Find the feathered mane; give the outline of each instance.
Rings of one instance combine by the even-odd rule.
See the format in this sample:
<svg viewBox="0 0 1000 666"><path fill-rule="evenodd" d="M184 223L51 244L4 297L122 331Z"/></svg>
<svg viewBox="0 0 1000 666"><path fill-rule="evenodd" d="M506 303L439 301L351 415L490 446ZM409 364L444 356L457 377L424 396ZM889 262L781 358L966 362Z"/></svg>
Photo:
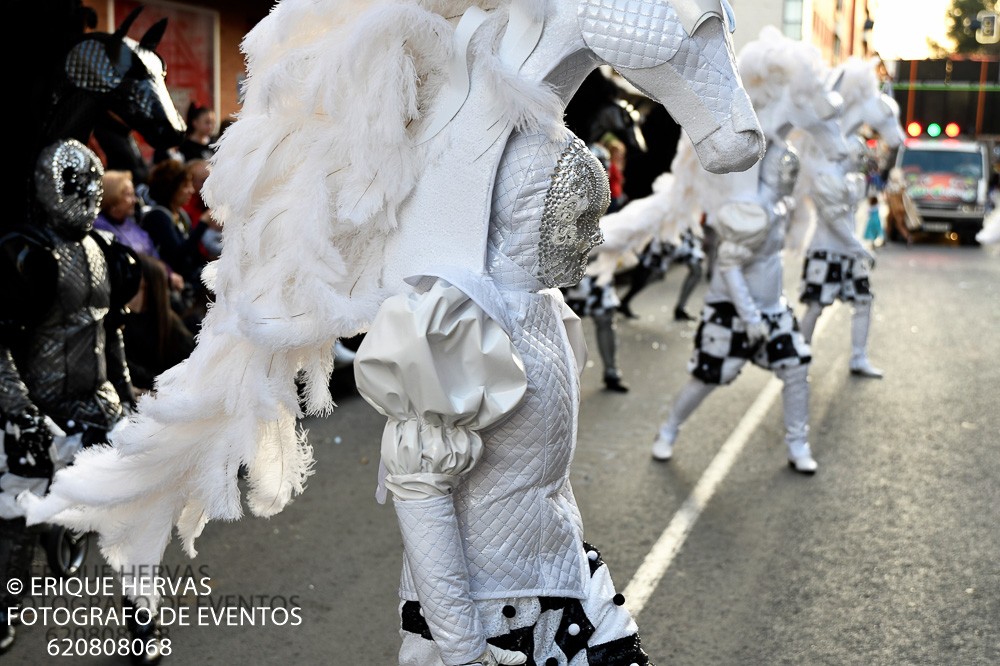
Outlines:
<svg viewBox="0 0 1000 666"><path fill-rule="evenodd" d="M25 501L30 522L45 522L57 515L58 522L101 534L101 551L114 567L158 564L175 525L191 557L195 540L209 519L236 520L243 513L236 471L247 467L247 505L256 516L277 514L303 487L312 467L312 451L297 424L302 386L308 414L327 414L333 407L329 386L334 340L364 331L390 289L379 283L385 245L397 224L395 213L416 184L432 150L443 150L441 140L418 146L407 129L419 121L442 84L457 19L470 6L496 10L473 39L470 61L497 84L499 101L517 127L562 121L558 100L543 83L522 82L498 66L492 50L507 21L503 2L430 0L283 0L242 42L248 68L244 107L220 140L205 190L206 200L225 230L222 256L207 268L205 280L216 294L190 358L157 378L155 393L141 399L138 413L111 435L111 445L82 451L72 468L60 472L47 498Z"/></svg>

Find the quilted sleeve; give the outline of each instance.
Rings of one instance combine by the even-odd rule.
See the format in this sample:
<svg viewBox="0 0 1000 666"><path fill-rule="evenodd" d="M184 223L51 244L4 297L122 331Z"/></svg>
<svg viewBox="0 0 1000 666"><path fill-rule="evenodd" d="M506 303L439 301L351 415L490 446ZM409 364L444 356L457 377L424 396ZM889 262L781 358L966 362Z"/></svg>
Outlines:
<svg viewBox="0 0 1000 666"><path fill-rule="evenodd" d="M383 303L354 360L358 391L377 410L388 418L381 445L386 487L400 500L417 500L449 494L461 476L470 470L481 456L483 443L478 432L498 421L521 401L527 386L523 364L505 331L462 291L440 279L426 292L393 296Z"/></svg>

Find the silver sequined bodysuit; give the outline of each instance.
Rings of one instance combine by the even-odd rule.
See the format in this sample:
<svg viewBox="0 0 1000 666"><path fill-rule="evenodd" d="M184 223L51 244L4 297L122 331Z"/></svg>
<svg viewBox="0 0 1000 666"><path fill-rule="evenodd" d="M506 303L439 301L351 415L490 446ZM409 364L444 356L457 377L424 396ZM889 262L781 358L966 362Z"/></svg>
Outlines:
<svg viewBox="0 0 1000 666"><path fill-rule="evenodd" d="M106 339L104 320L109 311L111 290L106 259L98 244L89 236L78 242L67 242L50 232L53 243L51 252L57 257L58 273L54 301L44 318L31 330L27 345L13 353L13 361L33 403L44 413L65 427L88 425L108 429L121 417L122 409L118 393L108 380L105 351Z"/></svg>

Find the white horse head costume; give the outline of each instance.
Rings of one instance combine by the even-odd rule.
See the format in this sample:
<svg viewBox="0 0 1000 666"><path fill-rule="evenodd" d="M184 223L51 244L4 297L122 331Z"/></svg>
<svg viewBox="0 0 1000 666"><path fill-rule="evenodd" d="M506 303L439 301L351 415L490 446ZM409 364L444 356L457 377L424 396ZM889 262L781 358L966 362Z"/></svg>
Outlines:
<svg viewBox="0 0 1000 666"><path fill-rule="evenodd" d="M837 80L834 89L842 95L844 101L840 114L839 124L845 137L858 134L866 127L877 133L879 138L890 148L896 148L901 144L905 137L899 118L900 110L894 99L880 90L876 61L863 59L854 57L835 67L832 74Z"/></svg>
<svg viewBox="0 0 1000 666"><path fill-rule="evenodd" d="M158 564L175 524L189 554L208 519L239 519L242 504L235 473L242 464L248 469L248 505L256 515L271 516L283 508L311 473L312 452L295 422L301 416L296 379L303 381L308 413L324 414L333 407L328 388L334 340L364 331L384 298L407 288L402 278L445 264L483 272L493 183L507 140L515 130L558 132L566 103L592 69L608 63L641 90L664 105L689 134L695 152L707 169L722 172L748 168L761 158L764 139L734 62L729 34L734 19L726 0L282 0L244 40L249 74L244 108L221 140L206 187L207 200L225 229L225 249L206 277L217 294L190 359L159 377L155 394L141 400L138 415L112 434L112 445L83 452L71 469L60 473L46 499L25 498L29 520L57 522L100 533L102 552L115 567Z"/></svg>
<svg viewBox="0 0 1000 666"><path fill-rule="evenodd" d="M827 83L843 97L843 104L838 115L837 125L852 154L849 159L865 156L866 150L860 134L865 128L875 132L880 140L889 148L897 148L905 138L899 118L900 110L897 102L880 90L876 61L852 57L832 70ZM787 238L787 247L800 250L806 245L813 223L813 206L810 198L815 168L822 168L824 163L843 159L842 156L831 155L809 135L799 135L793 140L803 156L803 169L794 192L796 202L795 211ZM860 182L862 193L864 183Z"/></svg>
<svg viewBox="0 0 1000 666"><path fill-rule="evenodd" d="M841 95L832 89L834 82L815 47L788 38L771 25L762 30L758 39L747 44L739 54L739 71L752 101L768 143L768 148L784 146L787 138L800 132L808 132L813 141L832 155L846 155L848 149L837 126L838 112L842 104ZM669 241L677 237L687 228L697 224L703 212L712 212L732 198L755 199L758 195L759 165L739 173L716 175L701 167L690 139L682 135L670 171L674 179L663 182L663 190L650 194L650 205L638 205L642 200L633 203L635 212L643 215L632 219L627 207L602 222L602 226L622 226L630 233L617 235L611 228L606 233L643 243L653 236ZM654 221L648 213L654 201L671 212ZM640 250L640 246L614 248L619 255ZM648 221L641 234L636 228Z"/></svg>

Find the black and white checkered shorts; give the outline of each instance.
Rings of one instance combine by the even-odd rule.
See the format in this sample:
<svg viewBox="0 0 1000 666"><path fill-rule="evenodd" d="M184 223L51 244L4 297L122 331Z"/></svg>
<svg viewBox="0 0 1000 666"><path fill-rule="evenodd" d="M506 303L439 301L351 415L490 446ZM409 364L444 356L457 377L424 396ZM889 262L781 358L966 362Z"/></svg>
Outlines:
<svg viewBox="0 0 1000 666"><path fill-rule="evenodd" d="M644 267L656 273L665 273L672 264L687 264L693 266L700 264L705 260L705 254L701 240L690 227L683 232L677 245L655 239L645 247L639 257L639 263Z"/></svg>
<svg viewBox="0 0 1000 666"><path fill-rule="evenodd" d="M599 316L616 311L620 304L620 300L613 284L598 285L594 276L587 275L576 286L563 289L564 301L581 318L589 316Z"/></svg>
<svg viewBox="0 0 1000 666"><path fill-rule="evenodd" d="M694 352L688 364L688 370L695 377L708 384L728 384L736 378L745 364L749 361L760 367L771 370L807 364L811 361L810 346L805 342L791 308L776 314L765 314L764 318L770 327L770 334L767 341L755 348L750 346L744 321L738 315L735 306L729 302L706 303L702 311L701 322L696 333Z"/></svg>
<svg viewBox="0 0 1000 666"><path fill-rule="evenodd" d="M805 303L818 303L825 306L833 303L838 298L843 301L870 302L873 296L870 289L868 268L863 261L851 256L823 250L810 251L804 262L800 300Z"/></svg>
<svg viewBox="0 0 1000 666"><path fill-rule="evenodd" d="M688 228L682 234L678 245L672 246L671 257L671 263L684 263L690 265L697 265L703 262L705 258L702 240L692 229Z"/></svg>

